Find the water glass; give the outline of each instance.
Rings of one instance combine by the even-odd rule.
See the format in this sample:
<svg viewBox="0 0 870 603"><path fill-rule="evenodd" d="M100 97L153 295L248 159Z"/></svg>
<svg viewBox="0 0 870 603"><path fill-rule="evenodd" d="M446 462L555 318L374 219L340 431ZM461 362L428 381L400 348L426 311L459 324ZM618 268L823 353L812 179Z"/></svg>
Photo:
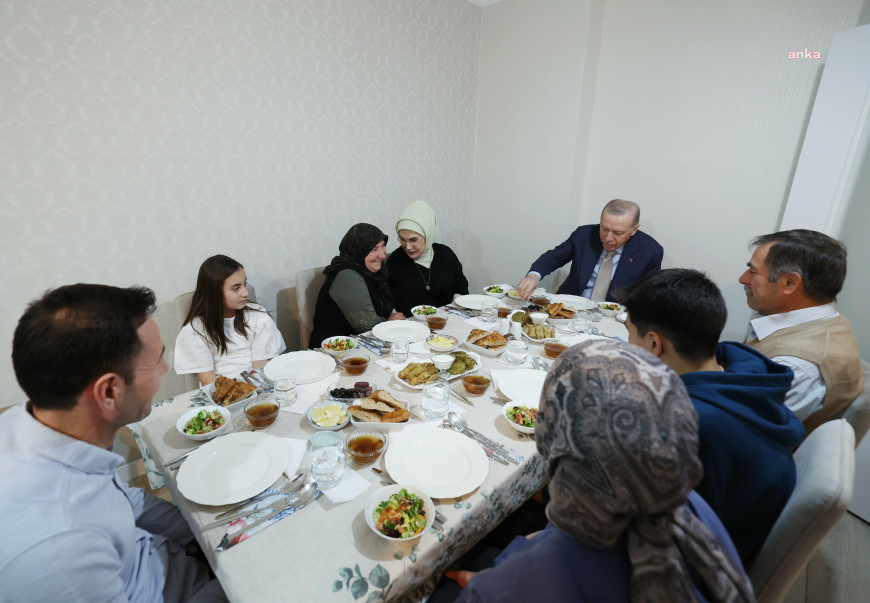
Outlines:
<svg viewBox="0 0 870 603"><path fill-rule="evenodd" d="M498 301L494 299L488 299L481 302L481 311L480 318L483 322L492 323L496 322L498 318Z"/></svg>
<svg viewBox="0 0 870 603"><path fill-rule="evenodd" d="M409 351L409 339L398 337L391 342L390 351L390 358L392 363L399 364L407 360Z"/></svg>
<svg viewBox="0 0 870 603"><path fill-rule="evenodd" d="M584 311L585 312L577 312L571 323L571 329L575 332L579 334L589 333L592 327L592 322L589 313Z"/></svg>
<svg viewBox="0 0 870 603"><path fill-rule="evenodd" d="M422 392L422 409L424 417L431 420L442 419L447 416L448 408L448 385L445 380L440 379L437 381L424 385Z"/></svg>
<svg viewBox="0 0 870 603"><path fill-rule="evenodd" d="M521 340L513 339L508 342L505 353L505 357L508 363L515 364L523 364L526 360L528 356L528 344Z"/></svg>
<svg viewBox="0 0 870 603"><path fill-rule="evenodd" d="M295 375L281 375L276 379L274 393L275 397L284 408L296 402L297 396L297 385Z"/></svg>
<svg viewBox="0 0 870 603"><path fill-rule="evenodd" d="M315 433L309 440L310 449L310 472L312 477L317 483L320 490L325 491L337 486L342 480L345 467L345 458L344 445L337 433L329 431Z"/></svg>

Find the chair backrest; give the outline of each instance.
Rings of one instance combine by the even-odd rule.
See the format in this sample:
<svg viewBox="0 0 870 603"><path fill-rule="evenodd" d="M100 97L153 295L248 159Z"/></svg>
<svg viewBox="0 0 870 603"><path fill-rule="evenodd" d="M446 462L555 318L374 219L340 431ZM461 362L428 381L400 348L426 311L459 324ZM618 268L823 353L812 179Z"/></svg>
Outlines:
<svg viewBox="0 0 870 603"><path fill-rule="evenodd" d="M854 431L846 420L838 419L823 424L813 431L796 451L794 456L797 472L797 479L795 489L755 559L746 567L759 602L778 603L787 595L791 586L823 539L833 528L848 508L852 498L855 473Z"/></svg>
<svg viewBox="0 0 870 603"><path fill-rule="evenodd" d="M870 364L862 360L862 368L864 376L864 383L862 391L850 405L839 415L835 418L842 418L847 420L853 428L855 433L855 446L857 447L870 428Z"/></svg>
<svg viewBox="0 0 870 603"><path fill-rule="evenodd" d="M191 306L194 291L176 296L174 304L178 330L180 332ZM196 374L185 374L180 376L184 379L185 391L189 391L199 388L200 384ZM249 301L256 302L256 296L254 286L250 284L247 285Z"/></svg>
<svg viewBox="0 0 870 603"><path fill-rule="evenodd" d="M310 345L309 339L313 329L313 320L317 297L325 280L323 273L325 266L322 266L297 272L295 279L298 308L301 345L302 349L307 349Z"/></svg>

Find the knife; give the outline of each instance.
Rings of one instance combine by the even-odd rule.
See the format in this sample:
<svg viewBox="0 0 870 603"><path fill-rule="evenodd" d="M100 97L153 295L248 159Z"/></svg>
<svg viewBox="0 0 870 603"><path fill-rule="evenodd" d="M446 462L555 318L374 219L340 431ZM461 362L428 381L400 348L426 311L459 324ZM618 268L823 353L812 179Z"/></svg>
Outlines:
<svg viewBox="0 0 870 603"><path fill-rule="evenodd" d="M448 389L450 393L454 395L454 396L472 406L473 406L473 403L469 399L455 391L452 387L449 387Z"/></svg>

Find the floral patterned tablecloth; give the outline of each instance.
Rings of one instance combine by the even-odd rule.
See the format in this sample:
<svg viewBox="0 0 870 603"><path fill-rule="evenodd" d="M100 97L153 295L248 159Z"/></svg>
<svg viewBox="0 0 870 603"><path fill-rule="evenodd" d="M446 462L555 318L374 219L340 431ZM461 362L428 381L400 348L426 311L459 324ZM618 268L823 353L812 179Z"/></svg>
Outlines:
<svg viewBox="0 0 870 603"><path fill-rule="evenodd" d="M150 416L135 426L149 464L162 474L175 500L189 522L231 601L255 602L285 600L315 601L420 601L432 590L445 569L539 489L546 472L532 437L513 431L501 414L505 400L490 388L483 396L472 398L473 406L463 405L469 426L525 455L521 464L503 465L490 460L488 476L480 487L456 499L435 499L436 508L448 518L442 533L431 529L420 538L406 543L390 542L372 533L363 516L365 502L372 491L384 483L368 468L349 462L348 471L358 471L372 486L351 501L335 504L324 495L307 507L273 525L237 546L217 554L214 550L226 530L216 528L204 533L199 529L228 507L203 506L187 500L177 491L174 472L165 470L163 464L190 449L190 441L177 432L174 421L189 407L206 404L208 399L198 390L156 403ZM402 386L386 370L372 363L363 378L390 390L396 397L407 401L419 412L420 391ZM315 431L304 416L281 411L277 422L264 431L276 436L307 439ZM470 328L461 317L451 315L445 333L465 339ZM495 359L483 358L483 369L510 369ZM345 386L362 378L340 375L338 386ZM383 457L373 465L384 470ZM532 345L532 353L541 352Z"/></svg>

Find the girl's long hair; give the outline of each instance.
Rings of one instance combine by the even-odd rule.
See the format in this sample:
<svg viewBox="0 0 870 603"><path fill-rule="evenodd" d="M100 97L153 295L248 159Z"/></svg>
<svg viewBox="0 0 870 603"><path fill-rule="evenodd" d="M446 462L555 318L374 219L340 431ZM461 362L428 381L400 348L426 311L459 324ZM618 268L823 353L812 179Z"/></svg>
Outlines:
<svg viewBox="0 0 870 603"><path fill-rule="evenodd" d="M196 286L193 296L190 309L183 325L190 323L197 317L201 320L205 333L200 333L216 346L220 354L225 354L227 350L227 339L224 329L224 312L225 308L223 292L223 285L227 278L243 267L240 263L224 255L215 255L204 261L199 269ZM236 311L234 322L234 330L246 338L248 334L248 326L246 318L246 309Z"/></svg>

